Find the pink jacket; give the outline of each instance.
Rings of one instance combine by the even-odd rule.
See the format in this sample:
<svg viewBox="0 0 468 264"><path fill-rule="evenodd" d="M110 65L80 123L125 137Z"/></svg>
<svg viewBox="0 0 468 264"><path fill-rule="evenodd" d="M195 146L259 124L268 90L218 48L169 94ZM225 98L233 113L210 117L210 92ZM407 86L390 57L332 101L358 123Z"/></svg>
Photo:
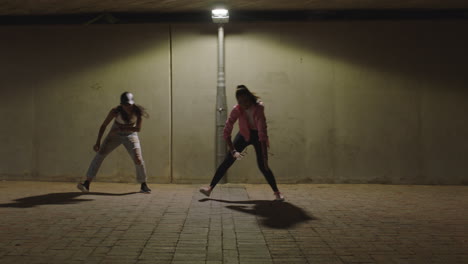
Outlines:
<svg viewBox="0 0 468 264"><path fill-rule="evenodd" d="M224 139L226 140L231 137L232 130L235 122L239 119L239 130L240 134L244 137L246 141L250 141L250 132L247 114L239 105L235 105L232 110L225 124L224 131ZM258 130L259 140L267 143L267 147L269 144L268 140L266 120L264 112L264 106L262 102L260 102L250 107L253 107L253 116L256 129Z"/></svg>

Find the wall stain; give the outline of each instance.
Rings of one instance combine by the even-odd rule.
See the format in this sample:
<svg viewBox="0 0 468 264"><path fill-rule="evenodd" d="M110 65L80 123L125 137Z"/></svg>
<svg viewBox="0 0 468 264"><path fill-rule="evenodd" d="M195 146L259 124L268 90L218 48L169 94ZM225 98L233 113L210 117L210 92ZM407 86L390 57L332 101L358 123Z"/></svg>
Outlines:
<svg viewBox="0 0 468 264"><path fill-rule="evenodd" d="M98 83L94 83L96 84L91 85L91 89L94 90L98 91L98 90L102 89L102 86Z"/></svg>

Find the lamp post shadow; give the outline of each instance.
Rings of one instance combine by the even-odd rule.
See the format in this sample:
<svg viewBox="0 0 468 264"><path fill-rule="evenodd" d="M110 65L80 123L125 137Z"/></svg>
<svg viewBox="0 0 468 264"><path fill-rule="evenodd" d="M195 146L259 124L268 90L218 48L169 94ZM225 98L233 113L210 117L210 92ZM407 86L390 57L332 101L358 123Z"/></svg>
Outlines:
<svg viewBox="0 0 468 264"><path fill-rule="evenodd" d="M218 199L205 198L200 200L200 202L213 201L231 204L236 204L226 206L226 208L237 211L257 216L261 218L260 224L271 228L280 229L286 229L303 222L305 222L318 219L309 215L302 209L288 202L283 202L264 200L231 201Z"/></svg>
<svg viewBox="0 0 468 264"><path fill-rule="evenodd" d="M117 194L109 193L100 193L92 192L94 193L71 192L66 192L64 193L52 193L15 199L13 203L0 204L0 207L26 208L36 207L42 205L55 205L74 204L89 201L93 201L93 199L78 199L78 197L83 196L93 195L110 196L119 196L130 195L138 192L133 192Z"/></svg>

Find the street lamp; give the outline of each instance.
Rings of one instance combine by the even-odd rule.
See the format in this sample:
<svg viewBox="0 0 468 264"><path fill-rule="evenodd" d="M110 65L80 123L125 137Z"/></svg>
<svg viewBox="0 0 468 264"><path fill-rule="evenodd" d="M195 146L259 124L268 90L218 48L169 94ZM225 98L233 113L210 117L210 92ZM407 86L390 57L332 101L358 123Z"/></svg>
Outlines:
<svg viewBox="0 0 468 264"><path fill-rule="evenodd" d="M228 23L229 21L229 13L227 9L222 8L212 9L212 18L214 23Z"/></svg>
<svg viewBox="0 0 468 264"><path fill-rule="evenodd" d="M224 47L224 33L223 24L228 23L229 19L229 13L227 9L220 8L212 10L212 16L213 22L218 24L218 64L217 87L216 114L216 166L219 166L223 161L226 154L226 143L223 137L224 124L227 118L227 110L225 82Z"/></svg>

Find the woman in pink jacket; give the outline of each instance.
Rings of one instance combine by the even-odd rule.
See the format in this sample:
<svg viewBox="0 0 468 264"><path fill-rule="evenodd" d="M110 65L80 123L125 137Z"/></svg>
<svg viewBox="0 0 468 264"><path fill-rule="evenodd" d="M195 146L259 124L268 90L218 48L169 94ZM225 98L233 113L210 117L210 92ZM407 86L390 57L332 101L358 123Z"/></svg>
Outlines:
<svg viewBox="0 0 468 264"><path fill-rule="evenodd" d="M209 186L201 188L199 192L209 196L216 185L235 161L242 157L241 153L247 146L252 144L255 148L258 166L261 171L274 192L275 200L283 201L284 197L279 191L277 187L275 178L271 170L268 165L268 155L267 151L269 144L267 133L267 128L263 104L256 95L249 91L247 87L243 85L238 85L236 92L236 97L238 104L234 106L225 124L224 131L224 138L227 142L230 151L222 163L218 168ZM234 123L239 119L239 132L232 143L231 139L231 135Z"/></svg>

